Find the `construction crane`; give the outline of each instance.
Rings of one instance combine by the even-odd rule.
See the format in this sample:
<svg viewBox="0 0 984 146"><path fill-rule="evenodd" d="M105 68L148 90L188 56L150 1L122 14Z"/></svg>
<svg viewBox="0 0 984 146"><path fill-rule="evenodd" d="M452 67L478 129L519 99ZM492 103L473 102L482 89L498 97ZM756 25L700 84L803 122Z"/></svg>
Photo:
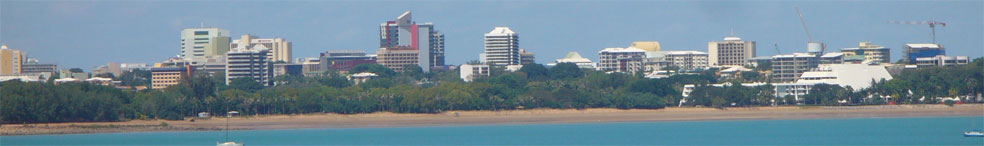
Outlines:
<svg viewBox="0 0 984 146"><path fill-rule="evenodd" d="M781 52L778 46L778 43L775 43L774 45L777 52L777 54L781 54Z"/></svg>
<svg viewBox="0 0 984 146"><path fill-rule="evenodd" d="M936 25L940 25L943 27L947 26L945 25L947 24L943 22L931 21L891 21L888 23L899 24L914 24L929 25L932 31L932 36L933 44L936 44L935 31L935 27Z"/></svg>
<svg viewBox="0 0 984 146"><path fill-rule="evenodd" d="M813 40L812 36L809 32L808 28L805 22L803 15L798 7L795 7L804 29L809 39L810 40L808 44L819 43L820 47L819 53L822 54L824 51L825 53L826 46L821 42L817 42ZM810 45L808 45L808 51L812 51Z"/></svg>

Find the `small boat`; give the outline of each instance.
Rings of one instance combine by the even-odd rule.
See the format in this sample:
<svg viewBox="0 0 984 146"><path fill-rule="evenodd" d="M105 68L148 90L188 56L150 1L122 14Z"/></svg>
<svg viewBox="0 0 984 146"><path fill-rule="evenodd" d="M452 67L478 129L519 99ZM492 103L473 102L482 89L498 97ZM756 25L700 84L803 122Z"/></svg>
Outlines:
<svg viewBox="0 0 984 146"><path fill-rule="evenodd" d="M965 137L984 137L984 131L980 130L981 129L976 129L976 130L964 132L963 135Z"/></svg>
<svg viewBox="0 0 984 146"><path fill-rule="evenodd" d="M228 134L229 127L228 123L230 117L231 118L233 114L237 114L240 112L235 111L231 111L227 113L226 118L226 128L224 129L225 133L225 141L227 142L222 143L218 143L217 141L217 146L244 146L244 143L238 143L233 141L229 141L228 138L229 132Z"/></svg>

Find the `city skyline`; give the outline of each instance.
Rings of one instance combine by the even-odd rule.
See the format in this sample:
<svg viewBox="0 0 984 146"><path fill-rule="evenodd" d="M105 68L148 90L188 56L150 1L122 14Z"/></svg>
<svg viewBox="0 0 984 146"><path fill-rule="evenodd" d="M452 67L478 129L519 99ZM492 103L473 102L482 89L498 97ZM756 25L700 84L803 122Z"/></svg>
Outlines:
<svg viewBox="0 0 984 146"><path fill-rule="evenodd" d="M795 7L800 7L814 39L827 43L827 53L857 46L858 42L869 42L891 48L891 58L902 58L902 46L906 43L928 43L932 41L929 28L924 25L892 24L888 21L941 21L949 24L945 27L937 28L937 42L947 47L947 55L965 55L976 59L984 54L980 40L984 39L982 1L853 2L790 2L756 1L700 2L665 1L602 2L596 1L550 1L520 2L516 1L448 2L439 1L411 2L376 1L372 2L273 2L234 2L230 1L185 3L171 2L48 2L2 1L0 5L0 42L44 63L57 63L60 69L77 68L88 70L108 62L159 62L179 54L180 30L186 28L195 28L202 25L230 30L230 37L246 34L290 39L294 44L293 58L314 57L327 50L363 50L367 52L378 50L378 24L409 10L422 22L433 22L446 36L446 52L447 64L459 64L476 59L477 54L484 52L484 33L497 26L506 26L523 32L523 49L536 54L537 63L546 64L563 57L566 53L551 53L575 51L592 60L598 59L596 51L611 47L627 47L634 41L656 40L661 43L663 50L687 50L708 52L706 42L723 40L733 28L737 36L745 40L758 42L756 56L767 56L806 51L807 38L796 14ZM249 8L287 9L283 11L253 11ZM773 44L778 44L781 52L777 53ZM923 7L941 8L929 10Z"/></svg>

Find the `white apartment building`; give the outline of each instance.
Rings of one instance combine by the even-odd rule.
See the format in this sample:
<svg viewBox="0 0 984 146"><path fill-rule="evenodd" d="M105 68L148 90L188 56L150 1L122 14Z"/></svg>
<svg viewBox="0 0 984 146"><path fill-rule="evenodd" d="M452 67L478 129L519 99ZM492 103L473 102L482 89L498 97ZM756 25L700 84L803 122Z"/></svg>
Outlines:
<svg viewBox="0 0 984 146"><path fill-rule="evenodd" d="M728 65L741 66L747 64L747 60L755 57L756 53L756 46L755 41L744 41L740 38L731 36L732 37L725 37L723 41L712 41L708 43L708 62L710 66L724 66Z"/></svg>
<svg viewBox="0 0 984 146"><path fill-rule="evenodd" d="M233 49L244 50L260 50L264 49L271 50L267 57L269 61L276 62L280 62L291 63L292 55L292 43L282 38L261 38L247 34L248 35L242 35L240 39L236 40L233 40L230 44L229 48Z"/></svg>
<svg viewBox="0 0 984 146"><path fill-rule="evenodd" d="M521 55L519 49L519 44L518 42L519 34L513 31L508 27L495 27L493 30L485 34L485 56L484 61L486 64L503 66L508 65L514 65L521 64Z"/></svg>
<svg viewBox="0 0 984 146"><path fill-rule="evenodd" d="M460 69L460 78L466 82L470 82L474 80L476 78L483 76L490 76L490 66L488 65L480 65L464 64L459 67Z"/></svg>
<svg viewBox="0 0 984 146"><path fill-rule="evenodd" d="M627 48L607 48L602 50L598 52L599 54L598 70L606 71L625 72L633 73L634 72L641 69L642 60L646 57L646 51L644 50L632 47Z"/></svg>

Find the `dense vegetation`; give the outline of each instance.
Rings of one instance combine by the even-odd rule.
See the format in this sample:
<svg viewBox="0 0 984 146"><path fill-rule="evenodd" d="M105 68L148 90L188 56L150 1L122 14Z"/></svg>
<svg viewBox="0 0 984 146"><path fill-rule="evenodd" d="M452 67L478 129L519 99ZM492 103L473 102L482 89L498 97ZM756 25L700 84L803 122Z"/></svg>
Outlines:
<svg viewBox="0 0 984 146"><path fill-rule="evenodd" d="M571 63L562 63L550 68L537 64L528 64L516 72L506 72L501 68L493 68L493 76L477 78L474 82L462 82L457 71L442 71L422 72L420 68L409 66L406 72L395 72L379 65L365 64L353 68L351 72L373 72L382 76L363 83L350 82L341 74L332 71L316 77L280 76L275 78L276 86L268 87L249 79L234 79L228 87L222 75L211 76L201 75L186 78L180 84L163 89L134 91L84 83L67 83L56 85L52 83L11 81L3 82L0 91L0 120L4 123L34 123L90 121L116 121L132 119L162 119L179 120L205 111L219 116L232 109L245 114L295 114L328 112L345 114L378 112L383 111L403 113L434 113L451 110L498 110L544 108L588 108L601 107L625 109L656 109L679 104L681 87L686 84L698 84L685 105L715 107L796 104L790 97L775 98L769 86L752 87L737 86L713 87L703 85L719 82L712 70L691 74L682 74L660 79L647 79L642 76L581 69ZM849 104L883 104L887 102L879 98L861 98L870 95L891 95L893 101L904 103L937 103L931 100L921 101L913 97L930 97L977 94L982 91L981 76L983 61L977 58L971 65L953 67L907 70L896 76L895 80L879 82L871 88L856 92L849 88L821 84L802 100L807 105L845 105L838 101L850 100ZM127 86L146 85L149 73L138 71L117 76ZM752 75L742 77L757 80L762 78ZM907 94L911 88L913 95Z"/></svg>

